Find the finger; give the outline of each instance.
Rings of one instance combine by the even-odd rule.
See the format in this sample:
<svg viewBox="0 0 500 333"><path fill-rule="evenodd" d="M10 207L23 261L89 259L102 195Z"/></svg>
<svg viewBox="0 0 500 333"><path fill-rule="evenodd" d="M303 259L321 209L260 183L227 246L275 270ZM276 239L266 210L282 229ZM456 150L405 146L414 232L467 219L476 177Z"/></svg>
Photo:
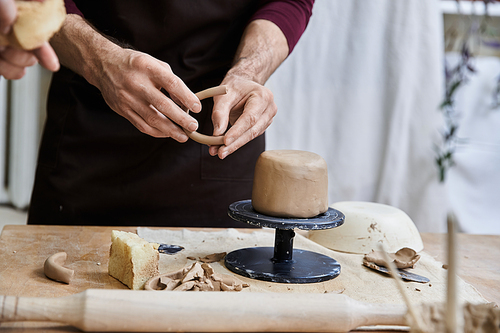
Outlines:
<svg viewBox="0 0 500 333"><path fill-rule="evenodd" d="M277 107L273 100L269 100L257 95L251 95L244 103L244 105L240 105L244 102L241 102L233 108L232 112L237 114L239 110L243 110L240 117L234 123L230 130L226 133L224 142L226 146L230 146L232 142L236 140L249 130L253 130L258 123L270 123L277 112Z"/></svg>
<svg viewBox="0 0 500 333"><path fill-rule="evenodd" d="M10 47L6 47L5 50L0 53L0 58L12 65L16 67L28 67L32 66L37 63L37 59L31 52Z"/></svg>
<svg viewBox="0 0 500 333"><path fill-rule="evenodd" d="M123 116L133 124L139 131L143 133L154 137L161 138L169 137L168 135L159 130L155 128L150 126L142 117L133 110L128 110L124 112L123 111L122 117Z"/></svg>
<svg viewBox="0 0 500 333"><path fill-rule="evenodd" d="M213 134L214 136L218 136L223 135L227 128L229 121L229 115L235 103L232 99L232 95L226 94L228 95L214 97L214 105L212 115L212 121L214 129Z"/></svg>
<svg viewBox="0 0 500 333"><path fill-rule="evenodd" d="M6 35L9 33L11 26L14 22L16 18L17 14L17 9L13 0L0 0L0 34Z"/></svg>
<svg viewBox="0 0 500 333"><path fill-rule="evenodd" d="M46 42L39 48L34 50L33 53L38 60L41 65L50 71L55 72L59 70L60 64L57 55L48 42Z"/></svg>
<svg viewBox="0 0 500 333"><path fill-rule="evenodd" d="M180 78L173 73L170 67L167 63L160 62L160 68L153 72L153 77L154 81L167 91L172 97L181 102L183 106L196 113L201 112L201 103L194 93L190 90Z"/></svg>
<svg viewBox="0 0 500 333"><path fill-rule="evenodd" d="M149 127L153 128L162 133L163 133L161 137L171 137L179 142L184 142L188 140L188 136L186 134L179 126L175 125L172 121L159 111L152 105L146 106L147 105L136 103L138 104L134 104L133 109L137 114L144 122L148 127L144 128L149 131Z"/></svg>
<svg viewBox="0 0 500 333"><path fill-rule="evenodd" d="M218 155L218 152L221 146L209 146L209 153L211 156L215 156Z"/></svg>
<svg viewBox="0 0 500 333"><path fill-rule="evenodd" d="M222 146L218 149L218 156L222 159L233 153L247 143L251 141L257 137L263 134L265 130L270 124L273 120L269 121L263 119L257 123L246 131L230 144Z"/></svg>
<svg viewBox="0 0 500 333"><path fill-rule="evenodd" d="M174 102L158 90L154 89L146 89L145 92L146 97L146 102L150 103L157 110L174 122L180 126L190 131L196 131L198 128L198 122L193 117L189 115L183 110Z"/></svg>
<svg viewBox="0 0 500 333"><path fill-rule="evenodd" d="M21 67L15 66L9 63L2 59L0 59L0 75L5 77L6 79L11 80L15 80L20 79L25 75L26 71L24 67Z"/></svg>

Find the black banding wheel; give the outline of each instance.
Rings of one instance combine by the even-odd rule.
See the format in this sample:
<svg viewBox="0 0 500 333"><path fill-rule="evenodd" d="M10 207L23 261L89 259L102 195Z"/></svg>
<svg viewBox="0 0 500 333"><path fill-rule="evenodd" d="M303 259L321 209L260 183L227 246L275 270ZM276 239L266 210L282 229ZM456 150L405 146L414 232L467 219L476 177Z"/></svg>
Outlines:
<svg viewBox="0 0 500 333"><path fill-rule="evenodd" d="M270 216L258 213L253 208L249 199L230 204L228 212L229 216L235 220L257 226L272 228L276 229L274 247L260 247L239 249L229 253L225 258L225 266L234 273L255 279L280 283L310 283L326 281L337 277L340 273L341 268L339 263L334 259L325 255L305 250L293 249L293 239L295 235L294 229L311 230L317 230L334 228L343 224L345 217L340 211L330 208L324 213L308 219L284 218Z"/></svg>

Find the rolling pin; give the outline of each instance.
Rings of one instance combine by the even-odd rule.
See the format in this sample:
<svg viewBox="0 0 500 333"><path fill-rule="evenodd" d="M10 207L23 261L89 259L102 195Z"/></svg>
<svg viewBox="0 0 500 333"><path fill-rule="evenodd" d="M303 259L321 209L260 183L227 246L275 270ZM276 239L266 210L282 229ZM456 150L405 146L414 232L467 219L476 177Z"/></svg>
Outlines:
<svg viewBox="0 0 500 333"><path fill-rule="evenodd" d="M400 305L371 304L360 302L341 294L307 294L204 292L175 292L89 289L78 294L57 298L34 298L10 296L0 296L0 322L17 321L48 321L68 324L84 331L131 332L147 331L154 332L178 331L193 332L255 332L259 331L274 332L347 332L360 326L381 325L405 325L403 318L407 307Z"/></svg>

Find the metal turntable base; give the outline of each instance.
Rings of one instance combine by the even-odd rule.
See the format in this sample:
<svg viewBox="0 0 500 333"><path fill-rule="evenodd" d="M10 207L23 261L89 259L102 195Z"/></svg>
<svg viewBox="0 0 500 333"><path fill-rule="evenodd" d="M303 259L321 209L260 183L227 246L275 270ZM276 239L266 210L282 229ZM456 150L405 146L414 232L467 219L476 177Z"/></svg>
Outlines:
<svg viewBox="0 0 500 333"><path fill-rule="evenodd" d="M258 213L253 208L249 199L230 204L228 212L229 216L238 221L258 226L276 229L274 247L260 247L239 249L227 254L225 258L225 266L234 273L255 279L280 283L310 283L326 281L337 277L340 273L341 268L339 263L334 259L321 254L305 250L293 249L293 239L295 235L294 229L311 230L317 230L334 228L343 224L345 218L342 213L332 208L324 213L309 219L283 218L269 216Z"/></svg>

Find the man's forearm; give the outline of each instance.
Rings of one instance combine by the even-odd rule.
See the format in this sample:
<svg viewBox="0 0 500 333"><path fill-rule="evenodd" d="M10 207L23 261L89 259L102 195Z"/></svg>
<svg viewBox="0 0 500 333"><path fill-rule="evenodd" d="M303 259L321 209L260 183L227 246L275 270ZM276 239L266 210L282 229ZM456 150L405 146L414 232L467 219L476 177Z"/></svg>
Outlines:
<svg viewBox="0 0 500 333"><path fill-rule="evenodd" d="M288 48L288 44L284 34L273 22L265 20L255 20L248 25L243 35L234 60L233 66L228 73L227 76L235 75L247 78L253 81L263 85L271 75L287 57L289 52Z"/></svg>
<svg viewBox="0 0 500 333"><path fill-rule="evenodd" d="M96 73L100 72L100 63L99 58L106 54L113 54L114 50L121 48L103 36L98 32L81 17L70 13L67 17L61 29L51 40L51 44L58 56L61 64L84 77L92 84L96 86Z"/></svg>

